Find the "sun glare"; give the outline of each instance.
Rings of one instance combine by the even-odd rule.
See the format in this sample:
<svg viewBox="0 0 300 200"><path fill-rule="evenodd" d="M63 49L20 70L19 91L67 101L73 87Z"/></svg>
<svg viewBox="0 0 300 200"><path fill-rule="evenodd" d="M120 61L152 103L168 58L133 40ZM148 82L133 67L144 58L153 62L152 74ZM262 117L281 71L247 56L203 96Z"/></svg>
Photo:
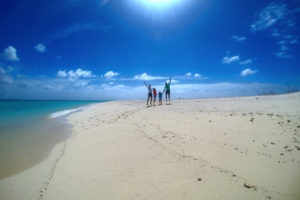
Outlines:
<svg viewBox="0 0 300 200"><path fill-rule="evenodd" d="M145 7L149 9L163 9L178 5L178 4L183 2L185 0L132 0L134 3L139 4L140 4Z"/></svg>

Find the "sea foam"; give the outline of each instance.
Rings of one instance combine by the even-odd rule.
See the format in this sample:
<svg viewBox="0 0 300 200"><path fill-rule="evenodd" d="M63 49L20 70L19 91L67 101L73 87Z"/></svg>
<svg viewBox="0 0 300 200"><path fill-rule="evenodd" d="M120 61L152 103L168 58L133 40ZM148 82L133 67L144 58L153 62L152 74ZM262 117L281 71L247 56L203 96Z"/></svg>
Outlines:
<svg viewBox="0 0 300 200"><path fill-rule="evenodd" d="M52 113L47 117L50 118L55 118L63 116L71 113L77 111L87 108L85 107L81 107L74 109L64 110Z"/></svg>

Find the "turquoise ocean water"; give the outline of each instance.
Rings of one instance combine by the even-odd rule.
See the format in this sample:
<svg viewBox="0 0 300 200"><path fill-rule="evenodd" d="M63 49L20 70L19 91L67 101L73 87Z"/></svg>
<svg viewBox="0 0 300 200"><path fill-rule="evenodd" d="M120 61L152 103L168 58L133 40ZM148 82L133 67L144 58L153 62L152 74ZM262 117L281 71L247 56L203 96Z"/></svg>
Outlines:
<svg viewBox="0 0 300 200"><path fill-rule="evenodd" d="M43 118L52 117L49 115L56 113L62 111L61 115L57 114L57 116L52 116L53 118L61 116L68 113L75 109L86 106L86 105L99 102L100 101L48 101L28 100L22 101L24 100L0 100L0 126L15 125L20 123L24 123Z"/></svg>
<svg viewBox="0 0 300 200"><path fill-rule="evenodd" d="M12 100L0 100L0 179L13 175L33 166L37 164L48 156L54 146L65 139L70 135L70 128L65 122L64 117L71 113L84 109L90 104L104 102L102 101L60 101Z"/></svg>

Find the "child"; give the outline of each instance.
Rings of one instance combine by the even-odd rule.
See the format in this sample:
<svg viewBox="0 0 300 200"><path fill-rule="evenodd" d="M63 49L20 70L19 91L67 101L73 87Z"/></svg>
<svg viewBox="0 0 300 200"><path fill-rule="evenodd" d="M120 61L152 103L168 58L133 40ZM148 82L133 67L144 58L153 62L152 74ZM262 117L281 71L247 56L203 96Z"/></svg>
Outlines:
<svg viewBox="0 0 300 200"><path fill-rule="evenodd" d="M153 104L155 107L156 97L157 95L156 88L153 88Z"/></svg>
<svg viewBox="0 0 300 200"><path fill-rule="evenodd" d="M162 105L162 94L163 96L162 92L159 92L159 105Z"/></svg>

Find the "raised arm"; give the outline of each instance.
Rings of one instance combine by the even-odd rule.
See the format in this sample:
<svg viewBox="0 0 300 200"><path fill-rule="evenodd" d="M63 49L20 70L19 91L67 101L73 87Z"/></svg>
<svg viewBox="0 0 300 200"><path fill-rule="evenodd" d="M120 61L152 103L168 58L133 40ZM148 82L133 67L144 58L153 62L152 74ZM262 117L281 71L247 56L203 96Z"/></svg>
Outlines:
<svg viewBox="0 0 300 200"><path fill-rule="evenodd" d="M170 76L169 85L171 82L171 78Z"/></svg>
<svg viewBox="0 0 300 200"><path fill-rule="evenodd" d="M144 83L147 88L149 87L146 83L145 81Z"/></svg>

